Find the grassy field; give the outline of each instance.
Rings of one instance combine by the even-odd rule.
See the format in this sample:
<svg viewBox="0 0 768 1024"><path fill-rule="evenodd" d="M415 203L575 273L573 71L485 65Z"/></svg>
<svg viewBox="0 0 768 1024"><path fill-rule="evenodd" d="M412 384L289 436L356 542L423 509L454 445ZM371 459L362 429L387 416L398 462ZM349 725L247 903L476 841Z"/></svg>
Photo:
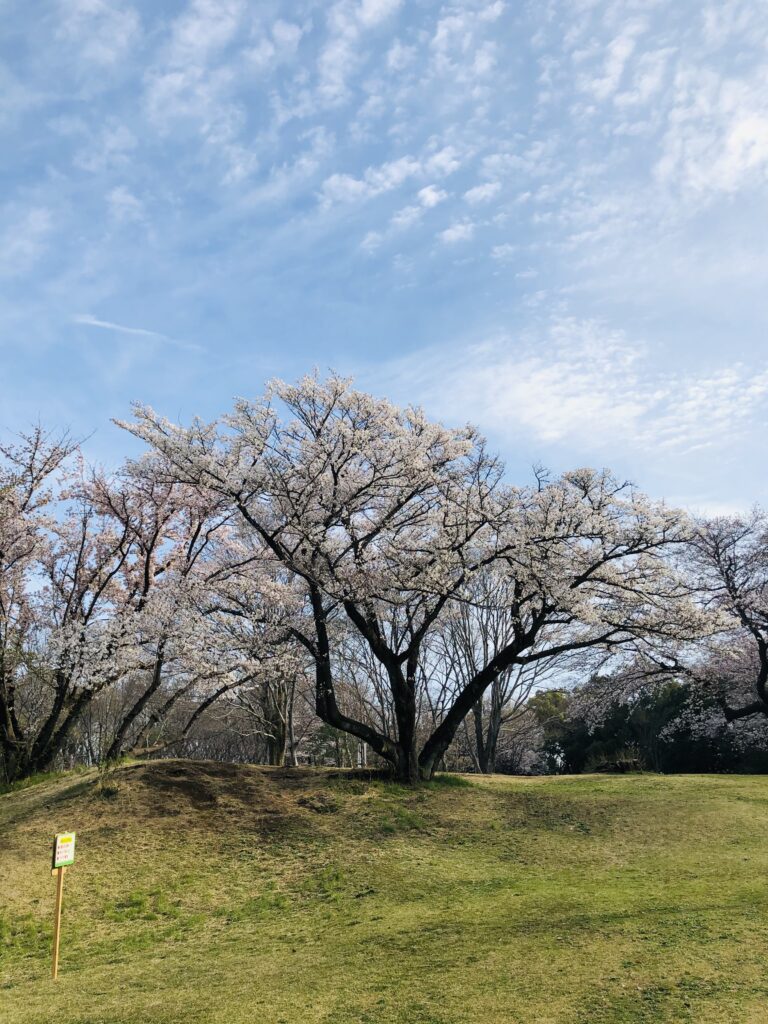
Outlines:
<svg viewBox="0 0 768 1024"><path fill-rule="evenodd" d="M466 779L447 777L415 791L323 773L169 761L124 767L103 781L94 774L67 775L0 797L0 1020L5 1024L160 1024L295 1024L488 1024L627 1024L675 1022L751 1024L768 1020L768 978L765 967L768 899L768 778L654 776ZM49 867L50 836L66 828L78 830L78 864L67 873L60 980L51 982L49 957L54 889Z"/></svg>

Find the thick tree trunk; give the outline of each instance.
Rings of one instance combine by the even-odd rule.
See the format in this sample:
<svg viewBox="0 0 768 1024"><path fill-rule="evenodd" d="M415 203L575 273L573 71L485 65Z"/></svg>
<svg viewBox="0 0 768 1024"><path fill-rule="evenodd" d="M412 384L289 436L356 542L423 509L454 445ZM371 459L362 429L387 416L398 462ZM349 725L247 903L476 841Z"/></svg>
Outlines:
<svg viewBox="0 0 768 1024"><path fill-rule="evenodd" d="M397 769L397 780L409 785L415 785L424 779L428 779L432 777L433 771L428 775L424 773L419 763L418 755L414 749L400 748Z"/></svg>
<svg viewBox="0 0 768 1024"><path fill-rule="evenodd" d="M410 784L418 783L421 777L418 760L416 727L417 723L416 692L415 681L412 675L404 676L398 663L388 666L391 687L393 695L398 733L398 749L396 769L400 781Z"/></svg>
<svg viewBox="0 0 768 1024"><path fill-rule="evenodd" d="M2 740L2 769L5 783L12 783L24 778L31 773L29 769L29 752L25 744L3 735Z"/></svg>
<svg viewBox="0 0 768 1024"><path fill-rule="evenodd" d="M288 737L287 721L288 715L288 707L287 692L279 681L273 687L267 683L263 684L261 697L262 715L268 729L266 740L268 763L274 766L282 766L285 761L285 755Z"/></svg>
<svg viewBox="0 0 768 1024"><path fill-rule="evenodd" d="M13 684L4 681L0 687L0 750L2 754L2 767L6 782L16 781L26 774L25 764L29 753L26 741L16 717L14 704L15 690Z"/></svg>
<svg viewBox="0 0 768 1024"><path fill-rule="evenodd" d="M272 766L283 766L285 762L285 757L287 741L287 732L284 721L276 721L272 725L272 733L266 737L266 741L268 764Z"/></svg>
<svg viewBox="0 0 768 1024"><path fill-rule="evenodd" d="M399 772L399 754L397 744L364 722L360 722L342 713L337 703L331 666L330 647L321 594L317 587L310 586L310 591L316 634L316 644L313 645L304 640L305 644L312 653L315 663L315 709L318 717L328 725L348 733L369 744L374 751L391 764Z"/></svg>
<svg viewBox="0 0 768 1024"><path fill-rule="evenodd" d="M31 743L20 767L21 773L18 777L26 777L36 773L50 771L53 767L57 757L61 753L72 730L87 705L95 696L98 690L83 690L75 700L66 699L69 688L67 680L60 679L57 685L56 696L53 707L40 731Z"/></svg>

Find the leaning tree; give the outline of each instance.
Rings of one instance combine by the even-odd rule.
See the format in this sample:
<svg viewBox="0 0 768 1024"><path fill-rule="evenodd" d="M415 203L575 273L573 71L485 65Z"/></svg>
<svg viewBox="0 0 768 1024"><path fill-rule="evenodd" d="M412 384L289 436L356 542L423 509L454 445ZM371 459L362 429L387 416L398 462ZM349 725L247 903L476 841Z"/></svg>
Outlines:
<svg viewBox="0 0 768 1024"><path fill-rule="evenodd" d="M227 501L251 535L302 585L307 611L307 627L296 626L295 636L315 662L315 709L322 720L363 740L407 782L431 777L466 715L498 677L514 666L526 666L568 652L595 648L616 649L674 633L686 619L686 593L664 550L685 535L685 517L617 482L609 473L583 470L521 488L504 483L502 465L472 428L450 429L429 420L420 409L402 409L354 389L349 381L332 375L326 382L310 376L293 385L275 381L259 401L238 400L232 413L215 423L173 424L145 406L135 406L135 421L120 424L149 444L162 459L168 479L211 493ZM492 565L501 574L508 597L509 636L456 689L428 736L418 733L418 688L426 638L457 603L471 600L473 579ZM334 623L340 616L360 637L384 672L392 699L394 728L387 732L348 713L340 701L332 638Z"/></svg>

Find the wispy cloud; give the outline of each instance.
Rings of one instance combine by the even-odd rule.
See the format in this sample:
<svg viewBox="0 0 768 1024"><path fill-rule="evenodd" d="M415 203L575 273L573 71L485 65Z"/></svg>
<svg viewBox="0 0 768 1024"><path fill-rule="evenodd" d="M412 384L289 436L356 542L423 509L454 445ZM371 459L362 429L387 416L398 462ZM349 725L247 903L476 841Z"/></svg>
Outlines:
<svg viewBox="0 0 768 1024"><path fill-rule="evenodd" d="M63 0L59 5L59 35L62 40L77 47L81 58L103 68L113 66L125 57L138 40L141 33L141 22L138 12L131 4L109 2L111 0Z"/></svg>
<svg viewBox="0 0 768 1024"><path fill-rule="evenodd" d="M768 6L749 0L549 0L543 3L465 0L410 4L398 0L155 0L50 0L55 17L36 17L31 3L14 5L13 38L0 67L0 117L5 137L4 201L0 206L0 275L14 284L0 295L0 345L16 347L26 387L39 378L40 351L76 354L68 365L79 382L109 376L112 395L156 387L163 366L168 395L178 392L177 363L190 374L183 390L190 412L224 406L233 390L231 366L249 366L291 376L315 362L353 369L362 351L382 362L420 345L397 397L434 394L434 408L493 428L510 449L520 437L590 462L608 447L653 458L681 452L726 451L735 477L723 491L752 488L756 425L764 415L766 262L763 225L768 214ZM142 325L166 325L171 335L209 338L220 360L180 359L198 347ZM83 400L83 415L103 420L113 413L105 389L98 400ZM467 338L491 338L467 356L459 343Z"/></svg>
<svg viewBox="0 0 768 1024"><path fill-rule="evenodd" d="M445 177L455 172L461 166L461 160L454 146L445 146L434 152L418 157L406 155L395 160L368 167L360 177L345 173L336 173L328 177L323 183L321 191L322 202L327 206L337 203L353 202L372 198L393 191L414 178ZM419 190L419 198L424 206L434 206L448 196L433 185Z"/></svg>
<svg viewBox="0 0 768 1024"><path fill-rule="evenodd" d="M678 72L674 89L674 104L662 145L662 152L655 169L658 179L664 183L707 198L718 192L733 194L745 186L768 183L768 76L759 71L752 79L724 77L709 70L691 67Z"/></svg>
<svg viewBox="0 0 768 1024"><path fill-rule="evenodd" d="M144 203L124 186L117 186L110 191L107 197L108 204L112 218L119 223L143 222L145 218Z"/></svg>
<svg viewBox="0 0 768 1024"><path fill-rule="evenodd" d="M14 204L10 204L0 211L0 276L17 276L29 270L40 258L46 250L53 230L53 216L48 208L37 206L25 209Z"/></svg>
<svg viewBox="0 0 768 1024"><path fill-rule="evenodd" d="M170 345L191 352L200 352L204 351L203 347L197 344L179 340L159 332L142 328L128 326L97 318L89 314L77 314L72 317L73 322L82 325L114 332L124 335L142 338L152 341Z"/></svg>
<svg viewBox="0 0 768 1024"><path fill-rule="evenodd" d="M540 445L566 446L600 459L625 449L658 454L664 451L683 453L705 448L726 449L742 437L763 428L768 417L768 360L759 368L725 362L695 374L670 374L648 347L631 342L624 334L596 321L565 319L553 321L545 331L527 332L518 341L504 334L482 343L445 350L424 350L392 363L379 378L399 393L407 380L412 393L430 409L454 421L459 414L513 445L521 433Z"/></svg>
<svg viewBox="0 0 768 1024"><path fill-rule="evenodd" d="M349 79L364 60L364 49L363 40L366 32L377 28L394 14L401 5L401 0L362 0L358 3L351 0L337 0L327 11L327 38L318 58L317 102L323 107L332 107L344 102L349 96Z"/></svg>

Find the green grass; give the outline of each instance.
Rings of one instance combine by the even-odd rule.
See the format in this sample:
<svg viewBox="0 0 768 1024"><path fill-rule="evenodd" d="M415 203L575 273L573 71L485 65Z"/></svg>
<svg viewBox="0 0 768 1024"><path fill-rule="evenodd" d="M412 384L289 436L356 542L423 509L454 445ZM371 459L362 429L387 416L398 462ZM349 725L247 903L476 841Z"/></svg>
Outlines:
<svg viewBox="0 0 768 1024"><path fill-rule="evenodd" d="M60 776L0 797L0 1020L5 1024L146 1024L495 1024L757 1024L768 1019L768 983L764 962L768 904L768 777L585 776L576 778L443 780L415 789L318 771L295 772L189 762L164 762L117 769L105 794L96 773ZM51 835L69 828L78 830L78 863L66 875L60 980L51 982L49 956L54 890L49 865Z"/></svg>
<svg viewBox="0 0 768 1024"><path fill-rule="evenodd" d="M0 782L0 795L17 792L45 783L57 780L69 775L70 777L76 774L83 774L87 770L83 768L78 768L69 772L55 771L45 772L41 772L13 782Z"/></svg>

